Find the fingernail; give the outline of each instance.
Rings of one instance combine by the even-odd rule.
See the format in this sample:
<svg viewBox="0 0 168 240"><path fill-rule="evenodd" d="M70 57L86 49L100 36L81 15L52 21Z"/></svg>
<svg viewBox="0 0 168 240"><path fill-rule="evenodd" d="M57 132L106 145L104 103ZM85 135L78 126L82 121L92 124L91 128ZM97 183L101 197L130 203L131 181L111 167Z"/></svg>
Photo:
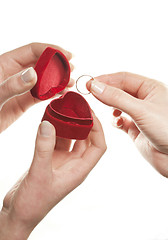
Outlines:
<svg viewBox="0 0 168 240"><path fill-rule="evenodd" d="M36 73L34 69L32 68L34 67L31 67L27 69L21 73L21 78L24 82L28 83L29 82L35 77Z"/></svg>
<svg viewBox="0 0 168 240"><path fill-rule="evenodd" d="M40 134L43 136L47 137L51 136L52 132L52 128L51 124L47 121L43 121L40 125Z"/></svg>
<svg viewBox="0 0 168 240"><path fill-rule="evenodd" d="M104 89L105 89L105 85L102 83L98 81L95 80L91 81L91 90L90 88L91 92L99 94L103 93Z"/></svg>
<svg viewBox="0 0 168 240"><path fill-rule="evenodd" d="M114 117L112 123L113 126L119 128L121 128L123 125L123 121L121 117Z"/></svg>

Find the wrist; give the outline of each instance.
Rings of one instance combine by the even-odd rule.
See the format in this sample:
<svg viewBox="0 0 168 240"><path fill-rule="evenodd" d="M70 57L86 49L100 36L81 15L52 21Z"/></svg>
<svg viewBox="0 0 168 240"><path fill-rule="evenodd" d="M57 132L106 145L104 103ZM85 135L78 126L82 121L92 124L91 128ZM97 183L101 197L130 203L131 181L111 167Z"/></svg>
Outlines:
<svg viewBox="0 0 168 240"><path fill-rule="evenodd" d="M31 232L21 223L15 219L13 219L11 218L9 213L2 208L2 210L0 212L0 239L3 240L27 240Z"/></svg>

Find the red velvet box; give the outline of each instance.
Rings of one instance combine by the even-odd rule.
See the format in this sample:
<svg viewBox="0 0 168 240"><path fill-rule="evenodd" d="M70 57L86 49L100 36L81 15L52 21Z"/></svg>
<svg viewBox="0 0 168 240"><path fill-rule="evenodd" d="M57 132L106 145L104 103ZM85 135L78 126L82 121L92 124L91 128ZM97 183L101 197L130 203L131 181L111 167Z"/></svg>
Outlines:
<svg viewBox="0 0 168 240"><path fill-rule="evenodd" d="M56 130L57 136L65 138L73 139L77 139L81 140L87 138L88 135L93 125L93 121L90 107L89 106L85 99L79 94L75 92L69 91L59 98L52 101L47 107L44 115L42 120L46 120L52 123L54 126Z"/></svg>
<svg viewBox="0 0 168 240"><path fill-rule="evenodd" d="M32 96L41 100L43 100L48 99L52 97L57 93L61 92L67 85L69 81L70 77L70 66L68 61L64 55L63 53L58 50L49 47L45 49L45 50L40 57L37 63L36 62L35 70L37 74L38 80L36 84L32 89L31 92Z"/></svg>
<svg viewBox="0 0 168 240"><path fill-rule="evenodd" d="M87 138L88 135L93 125L93 120L90 107L85 99L79 94L71 91L72 92L67 92L59 98L52 101L47 107L43 116L42 121L46 120L53 124L56 130L57 136L70 139L77 139L81 140ZM68 61L64 55L59 51L55 49L48 47L42 54L39 59L35 67L36 73L37 71L38 80L36 84L31 91L32 96L41 100L49 99L57 93L62 91L67 85L69 81L70 77L70 66Z"/></svg>

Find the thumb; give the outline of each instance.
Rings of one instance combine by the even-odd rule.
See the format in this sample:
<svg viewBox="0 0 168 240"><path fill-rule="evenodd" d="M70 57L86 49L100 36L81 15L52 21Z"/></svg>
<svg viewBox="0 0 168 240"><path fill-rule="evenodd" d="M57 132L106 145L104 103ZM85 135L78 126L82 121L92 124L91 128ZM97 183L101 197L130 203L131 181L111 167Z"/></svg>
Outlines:
<svg viewBox="0 0 168 240"><path fill-rule="evenodd" d="M38 131L36 139L35 149L33 161L29 171L29 174L38 175L43 177L51 173L52 169L52 156L54 151L55 145L55 139L56 141L55 133L55 129L53 125L47 121L43 121L40 125Z"/></svg>
<svg viewBox="0 0 168 240"><path fill-rule="evenodd" d="M13 97L24 93L31 89L35 84L37 80L37 76L35 70L31 67L23 71L18 73L10 77L0 84L0 106L2 107L4 103Z"/></svg>
<svg viewBox="0 0 168 240"><path fill-rule="evenodd" d="M99 100L105 104L121 110L128 114L132 117L134 117L136 113L138 113L141 107L142 107L142 101L134 97L122 90L118 88L110 86L102 82L95 80L91 80L93 81L88 82L87 87L92 94Z"/></svg>

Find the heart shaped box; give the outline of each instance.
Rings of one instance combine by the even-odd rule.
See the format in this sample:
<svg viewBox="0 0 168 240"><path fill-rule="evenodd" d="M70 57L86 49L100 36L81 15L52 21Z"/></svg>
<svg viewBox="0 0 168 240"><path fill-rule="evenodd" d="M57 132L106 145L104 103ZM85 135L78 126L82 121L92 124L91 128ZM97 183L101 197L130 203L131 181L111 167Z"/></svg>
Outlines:
<svg viewBox="0 0 168 240"><path fill-rule="evenodd" d="M45 50L42 54L37 62L35 68L35 72L36 70L38 80L36 84L32 89L31 92L32 96L41 100L45 100L50 98L54 96L57 93L61 92L67 85L69 81L70 77L70 66L68 61L64 54L58 50L50 47L49 47L45 49Z"/></svg>
<svg viewBox="0 0 168 240"><path fill-rule="evenodd" d="M52 101L47 107L44 114L42 121L46 120L53 124L56 130L57 136L65 138L82 140L86 138L87 138L88 135L93 125L93 120L90 107L89 106L86 100L79 94L75 92L69 91L59 98Z"/></svg>
<svg viewBox="0 0 168 240"><path fill-rule="evenodd" d="M59 98L52 101L47 107L43 116L42 121L46 120L55 126L57 136L70 139L76 139L81 140L86 139L93 125L93 120L90 107L86 100L79 94L75 92L68 92ZM70 66L68 61L64 55L58 50L48 47L42 54L36 64L35 69L37 74L38 80L36 84L31 91L32 96L41 100L49 99L50 98L64 89L67 85L69 81L70 77Z"/></svg>

